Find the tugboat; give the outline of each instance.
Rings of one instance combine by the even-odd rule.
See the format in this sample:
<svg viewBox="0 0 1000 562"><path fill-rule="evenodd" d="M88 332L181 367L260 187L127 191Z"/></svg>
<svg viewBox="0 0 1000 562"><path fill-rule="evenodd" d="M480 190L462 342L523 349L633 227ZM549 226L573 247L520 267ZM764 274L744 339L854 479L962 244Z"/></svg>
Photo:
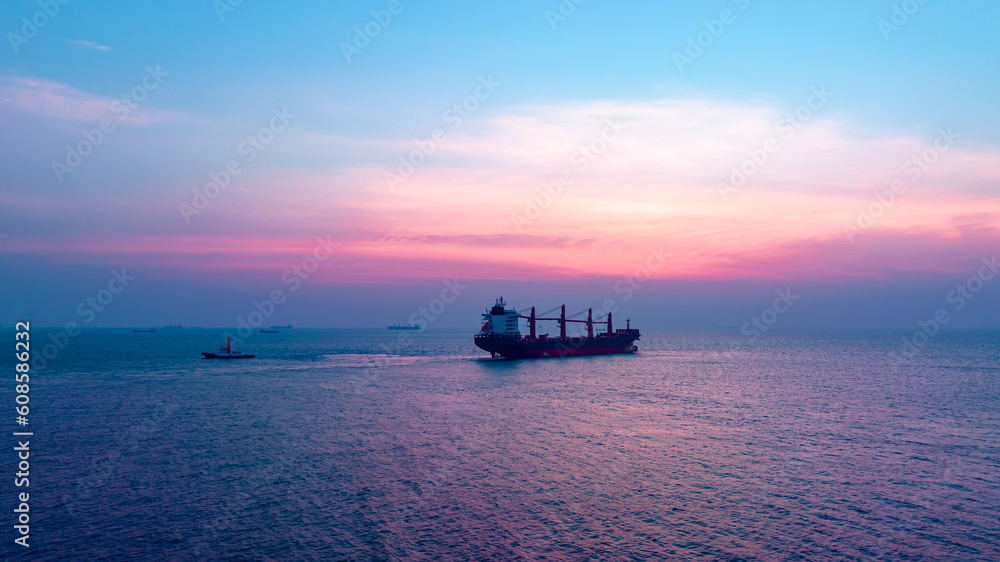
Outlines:
<svg viewBox="0 0 1000 562"><path fill-rule="evenodd" d="M529 316L519 315L515 309L506 309L506 304L501 296L492 308L482 315L484 323L479 334L474 337L475 344L480 348L491 353L492 357L500 356L510 359L562 357L632 353L638 351L638 347L632 344L641 337L638 329L631 329L629 319L625 329L614 330L610 311L606 321L594 321L592 315L592 309L588 309L587 320L574 320L566 318L565 305L561 305L561 315L556 318L536 318L534 306ZM540 320L554 320L559 322L560 334L558 338L542 334L536 336L536 322ZM578 322L587 324L587 337L567 337L567 322ZM519 322L522 318L528 320L529 336L522 336L519 330ZM594 324L606 324L607 330L603 333L594 334Z"/></svg>
<svg viewBox="0 0 1000 562"><path fill-rule="evenodd" d="M205 359L243 359L254 358L255 354L243 354L239 352L235 352L231 349L230 338L228 336L226 345L220 347L219 352L201 352Z"/></svg>

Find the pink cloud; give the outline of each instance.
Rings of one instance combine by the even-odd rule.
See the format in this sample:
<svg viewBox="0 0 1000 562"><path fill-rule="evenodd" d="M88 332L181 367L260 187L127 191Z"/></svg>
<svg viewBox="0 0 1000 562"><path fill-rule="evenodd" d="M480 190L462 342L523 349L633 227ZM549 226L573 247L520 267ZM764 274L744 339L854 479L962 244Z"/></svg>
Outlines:
<svg viewBox="0 0 1000 562"><path fill-rule="evenodd" d="M122 237L111 233L67 242L56 238L5 242L0 251L86 256L128 255L130 260L186 268L194 272L243 269L280 272L312 253L316 233L328 234L341 244L335 266L316 274L327 283L412 278L548 279L633 275L661 248L672 256L651 277L692 280L885 278L896 275L961 272L968 263L997 251L1000 238L999 153L978 147L951 146L917 179L905 173L904 162L934 145L934 131L923 137L862 135L836 119L817 116L789 139L776 130L777 109L684 100L647 103L596 103L551 107L517 107L497 116L484 116L449 134L427 161L393 190L384 181L396 157L414 148L411 140L388 139L358 142L336 136L291 134L268 154L271 161L300 150L320 158L348 153L355 162L386 162L309 170L263 168L241 177L187 227L176 213L177 204L190 200L191 186L178 186L175 199L159 195L154 205L108 200L90 201L101 214L118 210L158 228L158 235ZM780 139L780 149L728 199L721 198L717 186L754 149L770 138ZM602 133L609 119L620 119L625 130L583 169L574 163L574 154ZM895 180L905 187L852 242L844 228L856 224L860 210L871 209ZM541 195L564 172L571 179L543 205ZM514 218L531 214L520 226Z"/></svg>

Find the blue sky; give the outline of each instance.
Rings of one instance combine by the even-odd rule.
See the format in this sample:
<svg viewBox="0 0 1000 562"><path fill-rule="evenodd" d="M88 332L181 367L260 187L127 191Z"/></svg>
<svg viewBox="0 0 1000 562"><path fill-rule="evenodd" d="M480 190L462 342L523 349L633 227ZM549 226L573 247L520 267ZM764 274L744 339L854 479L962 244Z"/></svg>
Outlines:
<svg viewBox="0 0 1000 562"><path fill-rule="evenodd" d="M219 20L210 1L163 3L102 2L98 7L70 2L16 55L4 49L4 75L54 79L96 94L115 95L131 87L147 64L159 64L171 71L171 87L157 96L156 104L201 115L241 116L262 104L298 102L354 115L368 112L397 128L418 127L421 118L463 95L475 76L491 72L504 82L503 103L520 103L598 99L640 99L694 96L780 105L795 102L805 88L823 82L842 92L841 107L860 124L909 128L931 121L949 122L989 142L997 141L996 123L1000 60L994 23L1000 15L1000 6L992 2L927 2L898 30L884 40L877 21L891 21L893 2L747 2L693 2L602 2L587 0L552 31L545 14L558 11L559 3L520 2L488 3L404 2L402 12L348 65L338 45L353 38L355 26L363 27L387 2L304 2L293 5L245 1ZM736 18L693 64L678 72L670 56L727 8ZM8 2L2 7L6 31L18 31L20 19L39 11L35 2ZM108 51L92 50L70 44L75 40L107 45Z"/></svg>
<svg viewBox="0 0 1000 562"><path fill-rule="evenodd" d="M947 277L962 274L996 246L997 176L994 157L1000 147L1000 43L996 31L1000 8L996 2L762 2L470 2L401 1L402 9L347 61L342 49L391 2L241 3L219 17L219 1L68 3L25 43L10 38L43 9L38 2L7 2L0 6L0 116L6 125L0 136L2 191L0 259L6 269L33 262L39 273L20 272L17 282L48 286L50 299L34 294L0 309L0 323L24 307L56 323L91 289L75 279L127 263L150 269L163 287L187 282L185 301L228 303L197 322L222 324L246 303L224 296L233 282L249 295L263 290L319 236L333 235L343 243L347 266L325 274L312 290L388 278L419 302L427 285L457 274L495 282L507 270L526 280L611 279L629 272L651 244L670 241L684 258L663 279L778 283L815 274L835 286L840 279L892 280L934 295ZM615 114L631 120L633 135L526 232L514 232L508 219L566 166L565 158ZM943 127L960 133L960 142L861 243L843 246L842 225L899 175L899 163L935 141ZM770 134L781 115L798 107L821 85L835 95L732 204L718 202L714 187L745 154ZM226 191L193 221L180 221L177 207L238 152L241 141L265 126L279 107L296 117ZM398 193L386 193L382 176L437 128L448 128L442 114L488 78L500 84ZM106 115L117 98L141 84L150 66L168 74L82 164L58 181L52 166ZM538 250L522 263L517 249L545 245L592 248L570 258ZM682 69L675 58L713 27L717 32ZM163 312L149 297L135 317L156 323ZM891 319L872 316L858 325L907 325L904 313ZM886 33L899 5L911 11L900 25ZM485 209L504 219L495 223L477 218ZM727 266L738 259L753 262L742 270ZM825 325L819 312L807 325Z"/></svg>

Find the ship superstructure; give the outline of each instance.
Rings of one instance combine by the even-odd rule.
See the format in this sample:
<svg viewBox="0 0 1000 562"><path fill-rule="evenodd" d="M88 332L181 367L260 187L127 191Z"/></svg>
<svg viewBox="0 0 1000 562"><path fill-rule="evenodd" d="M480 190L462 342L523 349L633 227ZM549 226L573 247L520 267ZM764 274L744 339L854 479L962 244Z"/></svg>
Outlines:
<svg viewBox="0 0 1000 562"><path fill-rule="evenodd" d="M639 350L633 343L641 337L638 329L631 329L628 320L625 329L614 329L612 315L609 311L606 320L593 320L593 309L587 309L587 320L578 320L566 317L565 305L561 305L559 317L544 318L536 316L534 306L528 316L520 315L515 308L507 308L502 296L482 315L483 323L480 333L474 337L475 345L496 356L514 359L631 353ZM546 334L537 335L537 325L539 321L558 321L560 332L558 337L550 337ZM586 323L587 336L567 336L567 323ZM529 333L524 337L520 331L520 319L527 319ZM606 331L595 334L595 325L606 325Z"/></svg>

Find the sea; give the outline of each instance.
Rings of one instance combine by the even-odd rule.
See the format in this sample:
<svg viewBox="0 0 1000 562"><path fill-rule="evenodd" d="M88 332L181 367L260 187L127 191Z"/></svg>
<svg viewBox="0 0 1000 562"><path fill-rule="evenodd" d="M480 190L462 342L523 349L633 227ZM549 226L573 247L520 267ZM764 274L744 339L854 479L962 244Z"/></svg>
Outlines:
<svg viewBox="0 0 1000 562"><path fill-rule="evenodd" d="M473 345L472 333L294 329L252 336L239 346L256 359L223 361L200 358L224 342L221 329L165 329L143 334L127 329L87 329L65 341L51 330L32 328L33 354L42 354L47 342L60 341L31 371L27 425L15 424L14 331L6 326L0 333L10 351L1 358L6 436L2 439L4 560L1000 560L1000 331L942 331L905 361L893 360L908 332L830 331L772 332L753 340L733 330L643 332L637 354L519 361L493 359ZM16 432L30 431L30 485L15 488ZM15 545L18 493L30 493L30 547Z"/></svg>

